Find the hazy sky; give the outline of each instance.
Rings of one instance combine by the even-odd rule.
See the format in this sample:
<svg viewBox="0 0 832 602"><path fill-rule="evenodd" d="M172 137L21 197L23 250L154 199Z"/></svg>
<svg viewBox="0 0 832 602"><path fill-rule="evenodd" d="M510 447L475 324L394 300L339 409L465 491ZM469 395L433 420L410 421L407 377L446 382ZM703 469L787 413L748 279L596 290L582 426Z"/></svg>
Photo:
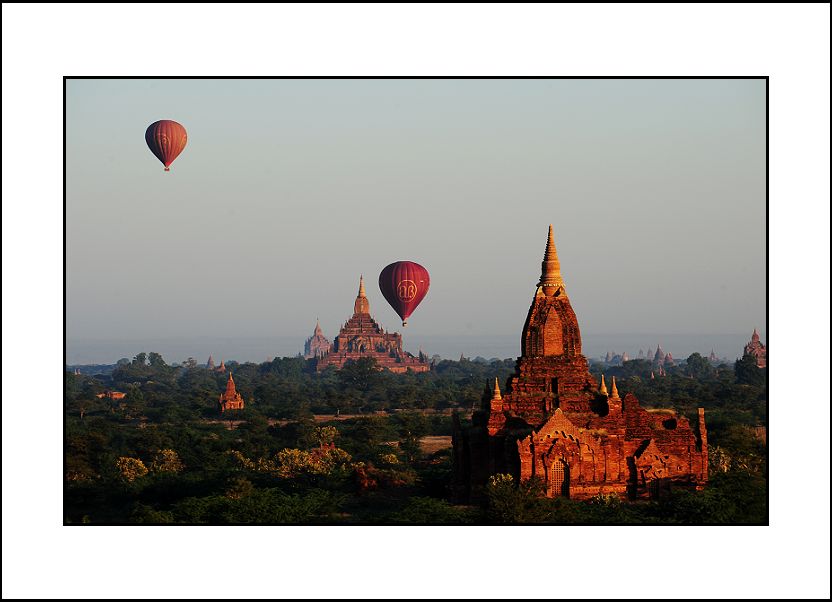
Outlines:
<svg viewBox="0 0 832 602"><path fill-rule="evenodd" d="M765 341L765 82L761 80L69 80L66 97L67 337L72 341L200 337L310 336L317 315L330 339L351 313L360 273L365 275L372 313L386 328L400 330L400 321L378 291L377 278L384 265L404 259L421 263L431 272L431 290L410 320L404 336L520 334L540 271L548 226L552 222L566 287L584 334L761 332ZM173 119L187 127L189 144L167 173L144 143L145 127L159 119Z"/></svg>

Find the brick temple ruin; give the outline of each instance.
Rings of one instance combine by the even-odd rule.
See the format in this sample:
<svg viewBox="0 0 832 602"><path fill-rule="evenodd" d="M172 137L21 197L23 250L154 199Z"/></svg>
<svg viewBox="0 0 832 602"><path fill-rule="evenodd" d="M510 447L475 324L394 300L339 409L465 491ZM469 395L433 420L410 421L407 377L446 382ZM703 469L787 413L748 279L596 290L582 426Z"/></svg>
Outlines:
<svg viewBox="0 0 832 602"><path fill-rule="evenodd" d="M453 446L453 492L457 502L480 501L489 478L500 473L511 474L517 482L537 478L548 495L584 499L600 494L614 494L624 498L657 497L672 486L702 488L708 479L707 444L704 410L700 408L695 430L685 416L677 416L673 410L645 410L631 392L621 397L614 379L608 392L603 376L599 384L589 372L587 359L582 355L579 325L564 286L551 225L539 282L522 332L521 351L514 375L509 378L503 395L497 382L486 388L481 407L473 412L471 426L463 427L458 415L454 415Z"/></svg>
<svg viewBox="0 0 832 602"><path fill-rule="evenodd" d="M371 357L375 359L379 367L397 373L403 373L408 371L423 372L430 370L430 365L423 353L416 357L402 349L402 335L398 333L390 333L385 330L372 318L362 276L359 285L359 291L354 304L354 314L343 326L328 352L317 359L316 370L321 371L330 366L334 366L339 369L350 360L354 361L366 357Z"/></svg>

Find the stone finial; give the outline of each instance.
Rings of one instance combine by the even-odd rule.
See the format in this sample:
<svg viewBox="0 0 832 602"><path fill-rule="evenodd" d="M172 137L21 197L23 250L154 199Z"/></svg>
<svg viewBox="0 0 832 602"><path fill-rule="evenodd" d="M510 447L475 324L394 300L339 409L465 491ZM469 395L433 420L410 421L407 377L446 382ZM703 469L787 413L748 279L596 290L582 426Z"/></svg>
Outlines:
<svg viewBox="0 0 832 602"><path fill-rule="evenodd" d="M759 335L757 332L756 328L754 328L754 329L751 340L755 342L758 341L759 341Z"/></svg>
<svg viewBox="0 0 832 602"><path fill-rule="evenodd" d="M363 278L363 274L361 274L359 288L358 297L366 298L366 295Z"/></svg>
<svg viewBox="0 0 832 602"><path fill-rule="evenodd" d="M605 382L604 376L602 373L601 377L601 381L599 389L599 392L601 395L608 396L608 393Z"/></svg>
<svg viewBox="0 0 832 602"><path fill-rule="evenodd" d="M542 287L546 296L552 296L560 290L564 290L564 285L561 274L559 261L554 241L552 225L550 223L547 244L542 265L542 272L540 282L538 286Z"/></svg>
<svg viewBox="0 0 832 602"><path fill-rule="evenodd" d="M502 400L501 393L499 386L499 382L498 378L495 377L495 386L492 398L494 400Z"/></svg>
<svg viewBox="0 0 832 602"><path fill-rule="evenodd" d="M619 395L616 384L615 376L613 376L612 379L611 390L610 399L615 400L620 400Z"/></svg>

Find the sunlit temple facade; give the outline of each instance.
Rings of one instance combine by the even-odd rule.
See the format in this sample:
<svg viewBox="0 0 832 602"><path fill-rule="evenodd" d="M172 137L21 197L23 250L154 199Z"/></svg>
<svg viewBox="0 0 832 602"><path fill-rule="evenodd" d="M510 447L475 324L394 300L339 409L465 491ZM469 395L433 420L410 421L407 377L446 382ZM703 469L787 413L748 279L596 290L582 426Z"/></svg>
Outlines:
<svg viewBox="0 0 832 602"><path fill-rule="evenodd" d="M584 499L600 494L614 494L624 498L657 497L673 486L700 488L708 481L707 438L703 409L699 408L696 426L672 410L649 410L642 408L633 393L620 392L614 378L609 390L603 378L599 384L589 372L587 360L582 353L578 322L566 290L550 225L540 279L522 332L521 351L514 375L509 378L503 394L497 381L486 389L481 407L473 412L471 425L464 427L457 414L454 418L453 443L454 497L461 502L481 500L489 477L501 473L512 475L517 482L537 478L548 495Z"/></svg>

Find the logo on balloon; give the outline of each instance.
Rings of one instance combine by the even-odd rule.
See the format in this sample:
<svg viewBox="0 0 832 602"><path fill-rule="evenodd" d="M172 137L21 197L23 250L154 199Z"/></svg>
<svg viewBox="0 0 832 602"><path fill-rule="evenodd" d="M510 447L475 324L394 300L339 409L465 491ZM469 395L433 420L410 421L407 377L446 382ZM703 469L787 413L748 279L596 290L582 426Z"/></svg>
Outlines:
<svg viewBox="0 0 832 602"><path fill-rule="evenodd" d="M410 280L402 280L397 286L397 295L400 300L405 301L410 301L415 298L418 289L415 283Z"/></svg>

